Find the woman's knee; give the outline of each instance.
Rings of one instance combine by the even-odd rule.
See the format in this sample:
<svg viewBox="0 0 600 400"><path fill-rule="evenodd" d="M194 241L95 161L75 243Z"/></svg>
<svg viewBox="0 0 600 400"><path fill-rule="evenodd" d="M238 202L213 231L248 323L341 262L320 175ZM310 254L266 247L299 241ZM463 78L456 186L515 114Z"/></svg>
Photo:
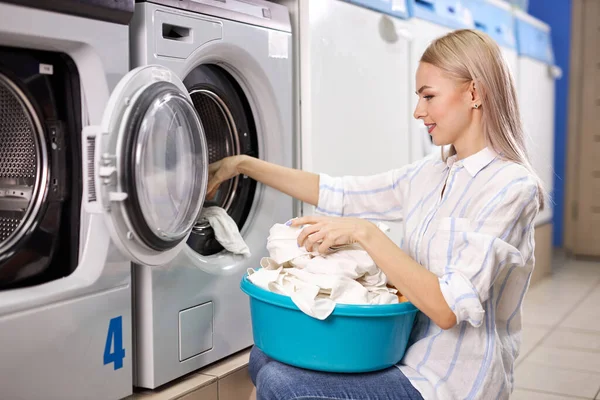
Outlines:
<svg viewBox="0 0 600 400"><path fill-rule="evenodd" d="M277 362L269 362L261 368L256 377L255 385L257 389L257 400L285 400L294 399L296 396L293 390L293 380L294 376L290 372L286 366Z"/></svg>
<svg viewBox="0 0 600 400"><path fill-rule="evenodd" d="M269 357L256 347L253 347L251 351L250 356L248 368L250 377L256 387L257 382L257 378L258 374L262 368L272 361Z"/></svg>

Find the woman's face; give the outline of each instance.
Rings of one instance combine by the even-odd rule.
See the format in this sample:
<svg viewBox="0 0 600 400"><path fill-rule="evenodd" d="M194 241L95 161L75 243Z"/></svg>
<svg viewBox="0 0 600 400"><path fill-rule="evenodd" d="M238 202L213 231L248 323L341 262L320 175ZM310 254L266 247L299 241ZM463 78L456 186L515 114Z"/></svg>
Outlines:
<svg viewBox="0 0 600 400"><path fill-rule="evenodd" d="M439 68L430 64L421 62L416 73L416 86L419 99L413 115L417 119L422 119L435 144L439 146L451 144L455 144L468 130L472 122L473 95L468 84L458 83L447 75Z"/></svg>

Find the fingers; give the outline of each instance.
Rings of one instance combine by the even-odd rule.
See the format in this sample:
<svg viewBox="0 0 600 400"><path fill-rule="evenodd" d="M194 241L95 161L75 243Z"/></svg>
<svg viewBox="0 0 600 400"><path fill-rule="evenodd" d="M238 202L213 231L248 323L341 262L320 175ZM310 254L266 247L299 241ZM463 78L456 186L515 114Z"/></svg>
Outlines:
<svg viewBox="0 0 600 400"><path fill-rule="evenodd" d="M212 178L214 179L209 180L207 188L207 196L213 197L216 193L220 185L220 183L216 178Z"/></svg>
<svg viewBox="0 0 600 400"><path fill-rule="evenodd" d="M209 200L213 200L218 190L218 187L211 191L207 191L206 199Z"/></svg>
<svg viewBox="0 0 600 400"><path fill-rule="evenodd" d="M326 254L331 252L331 247L349 244L353 242L352 233L356 228L354 224L343 223L341 219L337 219L319 216L308 216L294 219L288 222L291 226L305 226L297 237L298 246L304 246L308 252L314 251L317 245L319 254Z"/></svg>
<svg viewBox="0 0 600 400"><path fill-rule="evenodd" d="M320 254L326 254L332 252L331 248L335 246L343 245L348 244L348 235L342 230L338 230L332 231L327 235L326 234L324 239L317 249Z"/></svg>
<svg viewBox="0 0 600 400"><path fill-rule="evenodd" d="M217 174L213 175L215 176L210 177L208 182L207 189L207 193L206 197L211 200L216 194L222 182L221 181L217 176Z"/></svg>
<svg viewBox="0 0 600 400"><path fill-rule="evenodd" d="M212 198L216 193L221 183L222 183L236 176L237 174L235 167L235 156L224 158L209 165L208 175L209 179L207 190L207 198Z"/></svg>
<svg viewBox="0 0 600 400"><path fill-rule="evenodd" d="M326 217L318 216L305 216L303 217L296 218L292 220L291 221L291 226L295 226L310 225L326 221Z"/></svg>
<svg viewBox="0 0 600 400"><path fill-rule="evenodd" d="M307 237L322 229L322 225L316 224L314 225L310 225L306 227L302 230L298 236L297 241L297 242L299 246L303 246L305 241ZM311 251L313 250L308 250Z"/></svg>
<svg viewBox="0 0 600 400"><path fill-rule="evenodd" d="M209 165L209 174L214 174L220 168L222 163L221 161L217 161L217 162L210 164Z"/></svg>
<svg viewBox="0 0 600 400"><path fill-rule="evenodd" d="M321 254L326 254L331 252L331 247L335 245L335 240L332 235L330 235L324 239L321 243L318 248L318 252Z"/></svg>
<svg viewBox="0 0 600 400"><path fill-rule="evenodd" d="M210 200L214 197L221 183L218 177L218 171L221 166L222 162L218 161L209 165L208 178L208 183L207 187L206 198Z"/></svg>
<svg viewBox="0 0 600 400"><path fill-rule="evenodd" d="M326 231L320 230L308 236L304 242L304 246L306 250L310 252L314 251L315 246L323 241L326 235Z"/></svg>

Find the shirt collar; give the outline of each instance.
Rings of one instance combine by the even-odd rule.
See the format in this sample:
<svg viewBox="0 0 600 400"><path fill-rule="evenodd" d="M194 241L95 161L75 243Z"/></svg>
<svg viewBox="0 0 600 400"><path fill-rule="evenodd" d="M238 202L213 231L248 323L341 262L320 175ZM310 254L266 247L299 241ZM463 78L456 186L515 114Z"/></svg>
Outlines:
<svg viewBox="0 0 600 400"><path fill-rule="evenodd" d="M476 176L479 171L480 171L492 162L498 155L489 147L487 147L477 153L470 156L462 160L458 160L456 155L449 157L446 162L447 167L450 169L455 162L457 166L464 166L469 173L472 177Z"/></svg>

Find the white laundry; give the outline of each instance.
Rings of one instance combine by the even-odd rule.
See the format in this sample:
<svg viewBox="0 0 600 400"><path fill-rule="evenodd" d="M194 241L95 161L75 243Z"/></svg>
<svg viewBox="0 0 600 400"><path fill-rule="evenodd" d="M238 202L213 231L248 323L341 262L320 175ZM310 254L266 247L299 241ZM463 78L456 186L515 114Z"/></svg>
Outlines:
<svg viewBox="0 0 600 400"><path fill-rule="evenodd" d="M310 260L311 254L303 247L299 247L297 244L297 238L301 230L300 228L293 228L283 224L276 224L269 230L269 236L267 240L267 249L271 259L275 261L276 264L281 265L293 260L295 261L295 265L302 267Z"/></svg>
<svg viewBox="0 0 600 400"><path fill-rule="evenodd" d="M235 254L241 254L248 258L251 254L247 245L243 239L235 222L223 208L214 206L204 208L201 213L200 218L205 218L214 230L216 240L227 250Z"/></svg>
<svg viewBox="0 0 600 400"><path fill-rule="evenodd" d="M387 277L376 265L366 251L356 245L346 246L330 254L322 255L315 251L310 253L303 247L298 247L297 238L303 228L277 224L271 228L267 244L270 257L261 259L261 270L248 269L249 280L263 289L290 297L300 310L313 317L321 320L325 319L333 312L336 304L371 305L376 304L391 304L398 303L397 290L387 287Z"/></svg>

